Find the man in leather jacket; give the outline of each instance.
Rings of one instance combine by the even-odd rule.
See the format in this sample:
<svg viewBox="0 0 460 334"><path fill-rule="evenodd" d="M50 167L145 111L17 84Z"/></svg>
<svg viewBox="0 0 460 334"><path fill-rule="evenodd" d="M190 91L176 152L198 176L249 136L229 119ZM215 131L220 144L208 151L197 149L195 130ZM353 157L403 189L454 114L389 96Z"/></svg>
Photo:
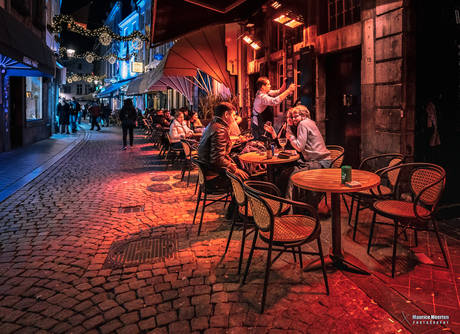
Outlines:
<svg viewBox="0 0 460 334"><path fill-rule="evenodd" d="M229 178L224 174L227 169L243 179L249 178L243 170L239 169L229 156L232 145L229 133L229 126L233 121L234 107L231 103L222 102L214 109L214 117L205 130L200 141L198 151L198 159L203 162L208 169L204 171L207 182L208 189L225 189L232 186Z"/></svg>

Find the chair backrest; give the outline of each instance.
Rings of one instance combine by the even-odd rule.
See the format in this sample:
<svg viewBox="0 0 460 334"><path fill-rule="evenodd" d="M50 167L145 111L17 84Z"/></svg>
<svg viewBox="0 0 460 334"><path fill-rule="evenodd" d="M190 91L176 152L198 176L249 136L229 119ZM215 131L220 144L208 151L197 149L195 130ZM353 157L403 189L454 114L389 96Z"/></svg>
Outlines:
<svg viewBox="0 0 460 334"><path fill-rule="evenodd" d="M191 155L192 150L189 143L186 140L182 139L181 139L181 141L185 155L186 157L190 157Z"/></svg>
<svg viewBox="0 0 460 334"><path fill-rule="evenodd" d="M226 171L226 174L230 179L232 183L233 193L236 201L239 206L245 206L246 204L246 196L244 192L243 185L243 183L239 177L235 175L228 171Z"/></svg>
<svg viewBox="0 0 460 334"><path fill-rule="evenodd" d="M436 207L441 197L445 187L446 171L441 167L433 164L423 163L416 163L410 175L410 181L411 189L420 201L424 204L433 206L432 210Z"/></svg>
<svg viewBox="0 0 460 334"><path fill-rule="evenodd" d="M279 202L282 195L280 191L277 186L269 182L252 180L244 180L244 187L256 192L260 197L266 201L270 208L270 209L274 216L278 216L283 208L283 203Z"/></svg>
<svg viewBox="0 0 460 334"><path fill-rule="evenodd" d="M171 146L171 140L169 132L166 132L166 136L169 143Z"/></svg>
<svg viewBox="0 0 460 334"><path fill-rule="evenodd" d="M192 157L191 158L191 162L197 167L198 173L198 182L200 186L200 187L204 187L205 190L206 185L206 181L202 166L200 161L199 160Z"/></svg>
<svg viewBox="0 0 460 334"><path fill-rule="evenodd" d="M267 203L259 194L259 192L245 185L244 186L244 193L246 194L252 213L254 221L258 228L260 230L264 232L272 232L273 228L273 224L274 218L272 211L270 207ZM270 233L271 237L272 237L273 233Z"/></svg>
<svg viewBox="0 0 460 334"><path fill-rule="evenodd" d="M330 152L332 161L330 169L331 168L340 168L343 162L344 156L344 151L345 151L343 147L336 145L326 145L326 147Z"/></svg>

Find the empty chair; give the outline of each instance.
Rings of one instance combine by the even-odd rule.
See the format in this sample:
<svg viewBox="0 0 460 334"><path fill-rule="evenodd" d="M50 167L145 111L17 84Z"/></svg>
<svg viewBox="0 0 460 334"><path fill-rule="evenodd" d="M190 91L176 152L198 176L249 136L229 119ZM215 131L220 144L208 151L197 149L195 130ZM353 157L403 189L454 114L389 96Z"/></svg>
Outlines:
<svg viewBox="0 0 460 334"><path fill-rule="evenodd" d="M384 178L381 183L380 188L382 194L378 194L377 187L373 190L367 190L346 194L352 197L349 213L349 219L348 223L350 226L352 217L355 199L357 203L353 236L353 241L355 240L359 216L359 212L367 208L372 208L372 204L378 199L394 199L396 194L396 188L395 186L398 181L400 173L399 168L390 173L382 175ZM365 159L360 163L359 168L361 170L365 170L374 172L378 174L385 168L395 166L403 163L405 158L402 154L394 153L390 153L388 154L377 155ZM360 206L364 200L366 206Z"/></svg>
<svg viewBox="0 0 460 334"><path fill-rule="evenodd" d="M439 166L427 163L409 163L391 167L384 170L381 175L393 173L397 171L403 175L409 174L409 183L413 198L413 203L393 199L377 201L373 204L374 213L370 232L367 252L369 253L371 245L375 224L376 214L393 220L394 226L393 254L392 259L392 276L394 278L396 259L397 240L400 234L409 228L414 230L415 241L417 247L417 230L434 231L441 249L447 269L449 266L446 254L439 232L435 216L439 202L445 187L446 174L444 169ZM378 187L378 194L384 196L384 187ZM397 187L402 182L398 179Z"/></svg>
<svg viewBox="0 0 460 334"><path fill-rule="evenodd" d="M251 187L245 181L244 186L244 191L247 197L254 218L255 226L255 232L252 245L243 279L244 284L248 273L252 258L255 249L267 250L267 254L265 275L261 308L261 313L264 313L269 276L269 271L272 264L285 252L295 253L304 254L316 255L320 256L327 294L329 294L329 288L320 238L321 230L321 226L317 211L310 205L298 202L292 201L257 190ZM267 200L273 200L279 203L280 208L283 203L301 208L311 215L298 214L292 215L276 216ZM300 250L302 245L315 241L316 239L318 247L318 252L308 252ZM258 236L268 247L262 247L256 246ZM273 250L279 252L272 260L272 254ZM302 267L302 259L300 263Z"/></svg>
<svg viewBox="0 0 460 334"><path fill-rule="evenodd" d="M192 155L196 155L196 150L192 145L189 140L183 139L181 139L182 147L183 145L183 150L185 155L184 162L182 170L181 181L183 180L186 170L188 169L187 187L188 187L190 178L190 174L192 167L191 159Z"/></svg>
<svg viewBox="0 0 460 334"><path fill-rule="evenodd" d="M205 173L206 168L203 163L199 160L192 156L191 159L192 163L197 167L198 171L198 189L197 202L193 220L194 225L200 202L203 202L201 215L199 224L198 235L200 235L204 213L206 207L215 203L225 200L225 204L227 202L228 198L231 194L232 189L231 186L229 188L215 189L208 189L206 184ZM222 196L216 199L211 199L209 203L207 197L209 195L215 195ZM203 200L201 197L203 194Z"/></svg>
<svg viewBox="0 0 460 334"><path fill-rule="evenodd" d="M228 171L226 173L232 182L233 193L238 207L232 218L232 223L227 242L225 252L226 254L232 237L238 214L243 220L243 231L241 247L238 268L238 274L240 274L246 237L253 232L253 228L247 233L247 223L253 220L252 210L248 204L246 196L244 192L242 179ZM271 193L275 193L278 197L281 197L281 192L276 186L268 182L256 181L245 181L252 187L261 188ZM288 211L291 206L285 203L280 203L270 198L266 198L267 202L270 206L275 216L277 216Z"/></svg>

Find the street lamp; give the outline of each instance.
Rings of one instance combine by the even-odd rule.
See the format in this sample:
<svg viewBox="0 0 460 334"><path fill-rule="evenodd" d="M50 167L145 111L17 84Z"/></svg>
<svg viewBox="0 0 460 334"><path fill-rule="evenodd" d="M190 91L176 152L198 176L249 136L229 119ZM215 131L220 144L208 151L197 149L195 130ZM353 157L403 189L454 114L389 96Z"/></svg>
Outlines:
<svg viewBox="0 0 460 334"><path fill-rule="evenodd" d="M74 56L75 52L76 51L72 49L68 49L66 50L68 58L72 58Z"/></svg>

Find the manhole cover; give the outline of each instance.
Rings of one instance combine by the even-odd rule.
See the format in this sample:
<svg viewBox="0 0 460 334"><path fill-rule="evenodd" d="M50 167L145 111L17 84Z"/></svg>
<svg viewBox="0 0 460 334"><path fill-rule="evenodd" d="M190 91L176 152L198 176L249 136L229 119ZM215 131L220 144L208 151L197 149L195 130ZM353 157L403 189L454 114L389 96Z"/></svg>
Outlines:
<svg viewBox="0 0 460 334"><path fill-rule="evenodd" d="M120 207L118 212L119 214L126 213L131 213L144 212L144 206L140 205L138 206L124 207Z"/></svg>
<svg viewBox="0 0 460 334"><path fill-rule="evenodd" d="M154 184L147 187L147 190L153 192L164 192L172 189L172 187L168 184Z"/></svg>
<svg viewBox="0 0 460 334"><path fill-rule="evenodd" d="M106 263L109 267L126 267L137 266L144 263L155 263L167 258L177 258L177 239L175 234L170 235L146 237L115 242L112 245L107 258Z"/></svg>

